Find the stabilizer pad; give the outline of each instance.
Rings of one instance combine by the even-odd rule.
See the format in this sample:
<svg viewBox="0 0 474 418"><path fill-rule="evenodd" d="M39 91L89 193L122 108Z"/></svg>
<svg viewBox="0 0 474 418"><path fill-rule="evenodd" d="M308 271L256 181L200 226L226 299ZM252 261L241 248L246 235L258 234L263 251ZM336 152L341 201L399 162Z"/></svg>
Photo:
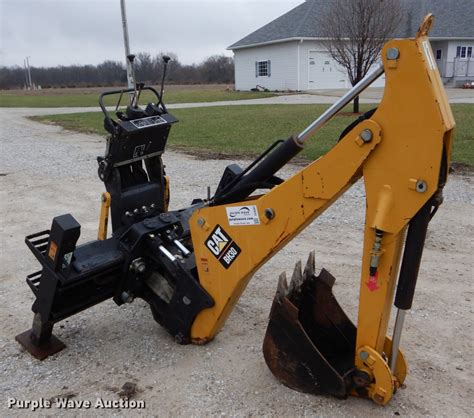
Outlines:
<svg viewBox="0 0 474 418"><path fill-rule="evenodd" d="M45 343L41 345L36 345L32 343L31 338L31 330L28 330L16 336L15 339L17 341L33 356L37 359L41 361L45 359L49 356L53 355L57 353L66 347L66 346L63 342L53 335L51 335L50 339Z"/></svg>

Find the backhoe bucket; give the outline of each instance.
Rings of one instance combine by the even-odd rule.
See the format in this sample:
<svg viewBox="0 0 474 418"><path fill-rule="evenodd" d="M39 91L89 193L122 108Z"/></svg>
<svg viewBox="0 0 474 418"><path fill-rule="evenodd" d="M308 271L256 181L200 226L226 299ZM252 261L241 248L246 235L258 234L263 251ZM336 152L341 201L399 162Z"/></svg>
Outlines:
<svg viewBox="0 0 474 418"><path fill-rule="evenodd" d="M297 262L289 287L287 284L285 272L280 277L279 284L272 307L263 346L265 361L275 377L288 387L302 392L314 394L330 394L340 398L346 398L353 386L354 357L356 338L356 328L338 304L332 292L335 279L330 273L323 269L318 277L314 273L314 253L311 253L304 272L301 271L301 262Z"/></svg>

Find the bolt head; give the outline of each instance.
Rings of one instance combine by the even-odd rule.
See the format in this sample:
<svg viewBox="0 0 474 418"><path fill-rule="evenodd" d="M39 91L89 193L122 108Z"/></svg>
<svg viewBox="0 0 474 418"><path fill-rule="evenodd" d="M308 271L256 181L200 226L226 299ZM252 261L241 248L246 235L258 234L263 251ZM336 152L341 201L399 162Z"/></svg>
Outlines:
<svg viewBox="0 0 474 418"><path fill-rule="evenodd" d="M199 218L197 221L197 224L202 227L205 223L205 220L203 218Z"/></svg>
<svg viewBox="0 0 474 418"><path fill-rule="evenodd" d="M371 130L370 129L366 129L361 132L360 136L364 143L370 143L373 138L373 134Z"/></svg>
<svg viewBox="0 0 474 418"><path fill-rule="evenodd" d="M396 48L389 48L386 55L388 60L396 60L399 58L400 54L399 50Z"/></svg>
<svg viewBox="0 0 474 418"><path fill-rule="evenodd" d="M373 400L374 398L374 401L378 404L383 404L384 400L384 397L382 395L378 394L375 394Z"/></svg>
<svg viewBox="0 0 474 418"><path fill-rule="evenodd" d="M359 355L359 356L362 361L366 361L368 359L369 355L366 351L361 351Z"/></svg>
<svg viewBox="0 0 474 418"><path fill-rule="evenodd" d="M422 180L418 180L416 184L416 190L418 193L422 193L426 192L428 187L426 182Z"/></svg>
<svg viewBox="0 0 474 418"><path fill-rule="evenodd" d="M264 212L265 216L270 220L274 218L275 217L275 213L273 209L271 208L266 208Z"/></svg>

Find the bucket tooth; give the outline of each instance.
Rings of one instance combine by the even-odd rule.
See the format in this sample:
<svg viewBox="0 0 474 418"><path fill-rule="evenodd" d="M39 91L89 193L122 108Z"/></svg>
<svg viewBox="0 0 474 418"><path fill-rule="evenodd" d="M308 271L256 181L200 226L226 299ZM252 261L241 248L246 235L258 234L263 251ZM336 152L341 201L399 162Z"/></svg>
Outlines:
<svg viewBox="0 0 474 418"><path fill-rule="evenodd" d="M302 265L301 261L298 261L295 265L287 293L289 298L293 300L294 298L297 299L298 295L301 291L301 287L303 283Z"/></svg>
<svg viewBox="0 0 474 418"><path fill-rule="evenodd" d="M277 290L278 297L281 298L287 296L288 292L288 286L287 282L286 273L284 272L279 276L279 280Z"/></svg>
<svg viewBox="0 0 474 418"><path fill-rule="evenodd" d="M316 252L312 251L309 254L309 256L303 273L304 277L305 280L309 280L311 276L315 274L315 253Z"/></svg>

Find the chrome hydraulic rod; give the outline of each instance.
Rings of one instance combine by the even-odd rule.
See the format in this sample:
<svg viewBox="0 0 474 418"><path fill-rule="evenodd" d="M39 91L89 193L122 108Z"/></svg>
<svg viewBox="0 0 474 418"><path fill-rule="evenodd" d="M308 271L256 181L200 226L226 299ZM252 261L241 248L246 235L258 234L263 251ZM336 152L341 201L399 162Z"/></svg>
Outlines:
<svg viewBox="0 0 474 418"><path fill-rule="evenodd" d="M314 132L320 128L348 104L382 75L384 74L384 68L382 63L377 68L366 76L349 91L328 109L319 117L297 136L296 140L299 145L303 145L306 141Z"/></svg>
<svg viewBox="0 0 474 418"><path fill-rule="evenodd" d="M392 347L390 361L390 367L392 374L395 373L396 368L396 364L399 350L400 343L404 322L406 310L402 309L398 309L394 329L392 343Z"/></svg>

